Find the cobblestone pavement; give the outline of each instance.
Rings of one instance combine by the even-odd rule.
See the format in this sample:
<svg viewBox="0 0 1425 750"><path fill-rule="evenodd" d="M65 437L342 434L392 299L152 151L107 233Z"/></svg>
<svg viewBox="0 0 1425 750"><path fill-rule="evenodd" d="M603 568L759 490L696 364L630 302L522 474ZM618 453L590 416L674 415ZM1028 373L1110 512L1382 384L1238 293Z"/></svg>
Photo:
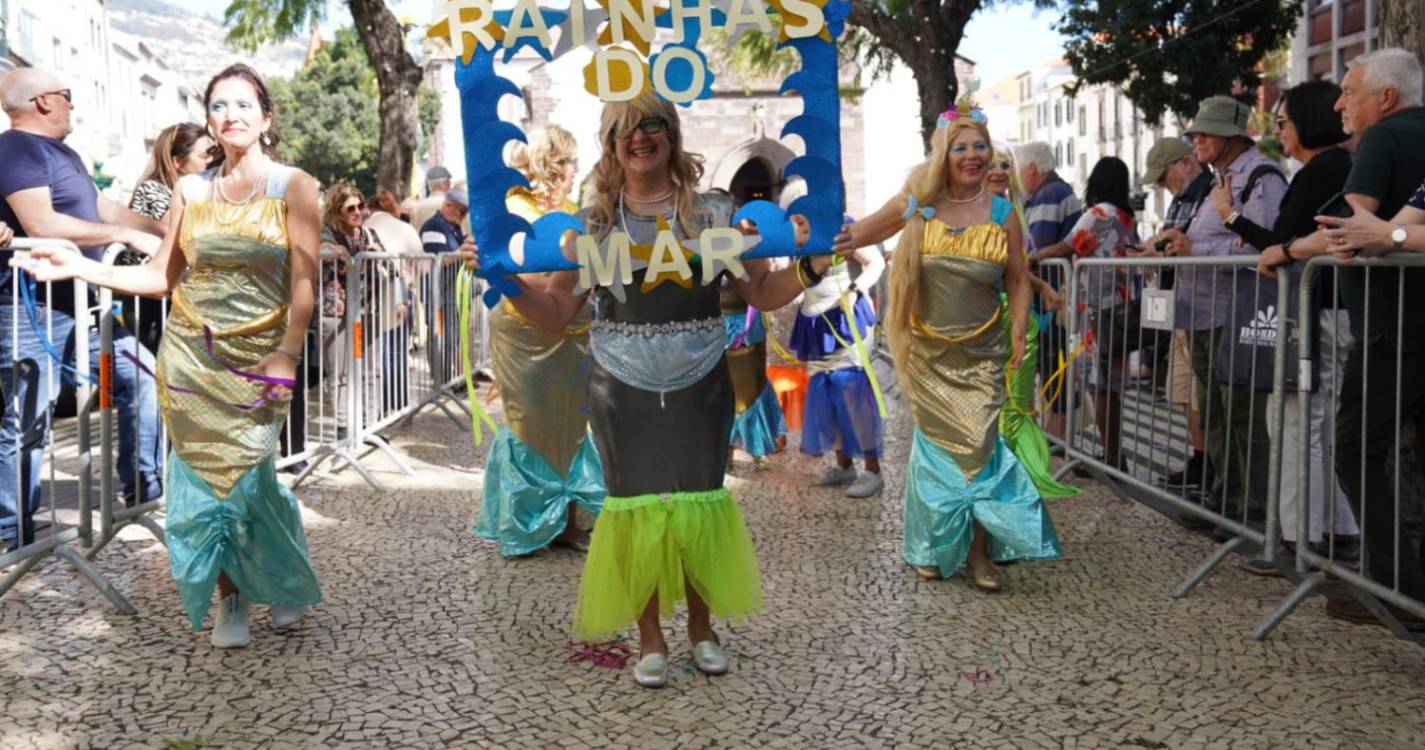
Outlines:
<svg viewBox="0 0 1425 750"><path fill-rule="evenodd" d="M1185 600L1171 601L1166 592L1211 551L1211 542L1098 488L1051 506L1067 552L1064 560L1006 568L1007 593L985 596L962 579L923 584L899 561L901 472L910 434L903 415L895 417L888 449L889 484L880 498L858 501L806 485L816 463L798 454L778 455L769 473L739 459L729 480L755 536L766 580L767 613L743 626L721 628L735 661L731 674L713 680L693 672L681 627L671 641L675 662L670 687L659 692L639 689L625 672L570 661L569 622L582 557L564 549L508 561L471 535L482 462L468 435L439 412L428 412L391 436L418 471L408 478L375 454L369 463L393 491L380 496L349 470L308 483L299 492L326 602L294 633L275 634L257 609L251 648L223 653L186 629L161 547L135 528L101 555L100 564L142 612L135 619L117 615L61 565L49 563L0 603L0 747L462 747L815 748L996 746L1022 748L1418 747L1425 742L1425 651L1377 629L1328 620L1318 598L1304 606L1264 644L1250 641L1247 630L1288 592L1287 584L1225 567Z"/></svg>

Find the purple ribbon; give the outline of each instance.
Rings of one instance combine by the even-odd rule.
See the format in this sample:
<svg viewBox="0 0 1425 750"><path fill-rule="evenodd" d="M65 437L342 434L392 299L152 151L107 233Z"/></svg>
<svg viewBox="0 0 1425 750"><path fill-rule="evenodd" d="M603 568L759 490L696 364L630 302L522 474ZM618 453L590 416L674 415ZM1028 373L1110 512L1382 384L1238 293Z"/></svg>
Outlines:
<svg viewBox="0 0 1425 750"><path fill-rule="evenodd" d="M203 329L206 351L212 359L220 364L228 371L248 381L295 390L297 383L296 379L278 378L242 370L227 363L217 356L214 350L213 335L210 328L204 324ZM266 393L250 404L227 402L205 393L195 390L170 384L166 386L172 392L198 396L217 404L237 409L244 412L252 412L276 400L268 397ZM157 380L157 375L134 355L132 351L125 350L121 353L142 372Z"/></svg>
<svg viewBox="0 0 1425 750"><path fill-rule="evenodd" d="M733 341L731 348L736 349L742 347L747 337L757 311L753 306L748 305L744 322L744 328Z"/></svg>

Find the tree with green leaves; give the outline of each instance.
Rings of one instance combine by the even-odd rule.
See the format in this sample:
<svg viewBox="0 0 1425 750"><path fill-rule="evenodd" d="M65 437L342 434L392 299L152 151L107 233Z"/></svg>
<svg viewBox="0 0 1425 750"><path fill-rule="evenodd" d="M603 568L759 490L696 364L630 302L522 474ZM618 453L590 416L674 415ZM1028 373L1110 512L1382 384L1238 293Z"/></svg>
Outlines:
<svg viewBox="0 0 1425 750"><path fill-rule="evenodd" d="M341 28L333 42L323 47L309 64L289 79L276 79L271 82L274 104L283 116L278 118L279 154L283 161L301 168L314 176L324 187L345 179L370 196L376 188L380 127L375 76L354 31Z"/></svg>
<svg viewBox="0 0 1425 750"><path fill-rule="evenodd" d="M347 0L357 36L374 73L377 92L380 133L375 183L398 196L408 195L419 133L419 99L423 72L406 47L406 29L384 0ZM232 0L225 13L225 21L229 28L229 39L236 45L251 49L262 43L284 39L300 33L322 17L326 0Z"/></svg>
<svg viewBox="0 0 1425 750"><path fill-rule="evenodd" d="M1060 0L1063 15L1056 28L1068 38L1065 55L1081 85L1107 84L1123 86L1125 94L1142 112L1147 123L1157 126L1169 112L1186 121L1195 114L1198 102L1208 97L1254 90L1262 80L1260 65L1268 55L1288 45L1302 7L1302 0Z"/></svg>
<svg viewBox="0 0 1425 750"><path fill-rule="evenodd" d="M848 32L840 41L843 61L854 63L874 80L888 73L897 59L909 68L917 82L922 136L927 148L939 114L960 96L954 65L965 28L975 13L987 7L1018 2L1031 2L1040 7L1053 7L1055 0L851 0ZM774 75L787 68L786 53L778 54L772 37L748 31L727 58L735 70L760 75Z"/></svg>

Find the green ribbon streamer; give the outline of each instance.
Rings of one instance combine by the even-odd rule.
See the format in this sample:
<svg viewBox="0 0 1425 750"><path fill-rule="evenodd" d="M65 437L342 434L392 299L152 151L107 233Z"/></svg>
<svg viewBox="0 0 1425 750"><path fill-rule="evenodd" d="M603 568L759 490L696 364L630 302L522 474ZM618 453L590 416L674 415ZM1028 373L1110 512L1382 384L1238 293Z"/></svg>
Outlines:
<svg viewBox="0 0 1425 750"><path fill-rule="evenodd" d="M483 441L482 423L487 426L492 434L498 430L498 425L479 402L475 383L471 352L471 332L470 319L472 302L474 298L474 274L470 269L462 267L457 273L456 288L460 335L461 352L468 403L473 416L471 422L473 443L477 448Z"/></svg>

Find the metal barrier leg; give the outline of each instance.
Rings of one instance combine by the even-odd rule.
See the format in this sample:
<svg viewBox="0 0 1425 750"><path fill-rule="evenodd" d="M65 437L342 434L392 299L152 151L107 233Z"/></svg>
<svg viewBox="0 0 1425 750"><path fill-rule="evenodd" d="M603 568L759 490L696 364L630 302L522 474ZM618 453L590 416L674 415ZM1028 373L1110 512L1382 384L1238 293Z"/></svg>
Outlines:
<svg viewBox="0 0 1425 750"><path fill-rule="evenodd" d="M1298 606L1317 591L1325 583L1325 572L1318 571L1302 579L1289 595L1278 607L1261 620L1251 631L1251 636L1254 640L1261 641L1268 637L1280 623L1293 613Z"/></svg>
<svg viewBox="0 0 1425 750"><path fill-rule="evenodd" d="M373 446L379 450L391 460L406 476L415 476L415 471L393 447L389 443L385 438L378 434L374 433L363 438L365 443Z"/></svg>
<svg viewBox="0 0 1425 750"><path fill-rule="evenodd" d="M1247 540L1240 537L1236 537L1224 543L1203 563L1195 570L1171 593L1171 597L1177 599L1185 597L1214 571L1226 558L1240 547L1247 544Z"/></svg>
<svg viewBox="0 0 1425 750"><path fill-rule="evenodd" d="M39 564L48 555L38 555L26 559L16 564L0 581L0 596L4 595L22 578Z"/></svg>
<svg viewBox="0 0 1425 750"><path fill-rule="evenodd" d="M150 515L140 515L135 517L132 522L144 527L155 537L157 541L167 547L166 532L164 528Z"/></svg>
<svg viewBox="0 0 1425 750"><path fill-rule="evenodd" d="M66 561L84 578L102 594L122 614L133 616L137 614L136 608L112 586L97 568L78 551L74 547L63 546L55 549L55 555Z"/></svg>

